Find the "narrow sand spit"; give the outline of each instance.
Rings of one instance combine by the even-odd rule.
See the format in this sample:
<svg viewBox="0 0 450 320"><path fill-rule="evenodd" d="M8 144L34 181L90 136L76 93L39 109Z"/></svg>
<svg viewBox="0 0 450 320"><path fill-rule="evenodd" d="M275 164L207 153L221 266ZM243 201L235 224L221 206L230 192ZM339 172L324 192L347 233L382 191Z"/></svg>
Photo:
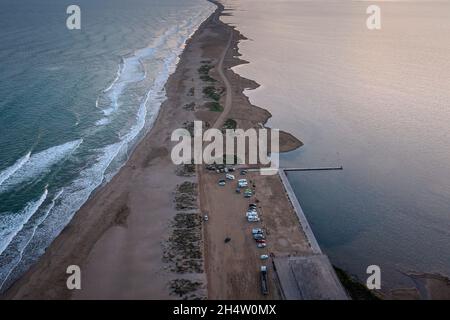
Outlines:
<svg viewBox="0 0 450 320"><path fill-rule="evenodd" d="M204 169L180 168L172 163L170 154L173 143L169 140L173 130L189 126L196 119L206 122L208 126L222 127L228 119L233 119L239 128L257 127L266 122L270 115L267 111L251 105L242 92L246 88L256 88L257 84L234 73L230 68L245 62L238 59L237 43L244 37L239 32L218 20L224 8L218 3L218 9L199 29L188 42L175 72L166 83L167 99L162 106L155 125L137 146L126 164L112 180L97 191L77 213L74 218L35 265L5 293L4 299L109 299L240 298L259 298L258 290L255 286L256 274L246 258L245 247L235 247L237 271L245 270L242 278L228 278L234 274L234 269L214 270L228 258L215 244L224 240L217 237L214 230L220 226L220 221L226 221L228 212L210 212L216 217L220 217L205 228L197 222L202 209L211 209L206 191L216 186L216 178L204 173ZM281 220L274 216L274 223L280 227L272 232L280 234L279 251L294 253L307 249L292 213ZM292 210L277 176L261 181L260 188L268 195L264 198L277 202L273 212ZM66 268L70 265L80 265L82 272L82 291L69 291L66 287ZM281 151L291 150L301 146L301 142L287 133L281 133ZM189 250L179 250L183 243L178 236L182 232L189 232L196 245ZM190 191L181 193L181 203L191 202L192 206L177 205L180 195L180 186L191 186L198 184L200 199ZM214 87L214 93L221 95L217 103L205 95L205 87ZM218 203L226 204L229 195L218 195ZM288 229L297 234L292 237L280 236ZM211 66L206 73L198 71L203 65ZM277 298L276 290L268 297ZM237 244L238 234L232 241ZM228 286L229 279L233 285Z"/></svg>

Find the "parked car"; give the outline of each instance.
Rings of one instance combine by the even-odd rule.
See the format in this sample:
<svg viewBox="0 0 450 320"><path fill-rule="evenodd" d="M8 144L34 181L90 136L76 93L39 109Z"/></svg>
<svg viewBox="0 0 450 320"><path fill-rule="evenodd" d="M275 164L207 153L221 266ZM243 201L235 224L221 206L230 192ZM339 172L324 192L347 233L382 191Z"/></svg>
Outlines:
<svg viewBox="0 0 450 320"><path fill-rule="evenodd" d="M253 193L250 189L246 189L244 192L244 197L246 198L250 198L253 194Z"/></svg>
<svg viewBox="0 0 450 320"><path fill-rule="evenodd" d="M226 179L231 180L235 180L235 176L231 174L226 174Z"/></svg>
<svg viewBox="0 0 450 320"><path fill-rule="evenodd" d="M241 193L241 192L240 188L236 188L235 192L239 194Z"/></svg>
<svg viewBox="0 0 450 320"><path fill-rule="evenodd" d="M225 186L226 182L224 179L220 179L222 180L219 180L218 184L220 185L218 186Z"/></svg>
<svg viewBox="0 0 450 320"><path fill-rule="evenodd" d="M265 236L263 234L259 233L258 234L254 234L253 237L255 240L264 240L265 238Z"/></svg>
<svg viewBox="0 0 450 320"><path fill-rule="evenodd" d="M246 214L247 217L252 216L258 216L258 213L255 211L247 211Z"/></svg>
<svg viewBox="0 0 450 320"><path fill-rule="evenodd" d="M258 243L257 246L259 248L265 248L266 247L266 243Z"/></svg>
<svg viewBox="0 0 450 320"><path fill-rule="evenodd" d="M261 260L267 260L269 257L270 256L266 254L262 254L260 257Z"/></svg>
<svg viewBox="0 0 450 320"><path fill-rule="evenodd" d="M209 219L208 215L206 213L203 218L205 220L203 221L208 221Z"/></svg>
<svg viewBox="0 0 450 320"><path fill-rule="evenodd" d="M260 220L260 218L258 217L249 217L247 218L248 222L259 222Z"/></svg>
<svg viewBox="0 0 450 320"><path fill-rule="evenodd" d="M266 240L264 239L257 239L256 242L259 243L266 243Z"/></svg>
<svg viewBox="0 0 450 320"><path fill-rule="evenodd" d="M241 170L240 174L242 175L246 175L247 174L247 170Z"/></svg>
<svg viewBox="0 0 450 320"><path fill-rule="evenodd" d="M238 187L243 188L247 187L248 185L247 179L239 179L238 182Z"/></svg>
<svg viewBox="0 0 450 320"><path fill-rule="evenodd" d="M250 205L249 203L249 208L255 208L256 210L257 206L257 205L252 203Z"/></svg>
<svg viewBox="0 0 450 320"><path fill-rule="evenodd" d="M256 234L263 233L263 230L260 228L253 228L252 230L252 234Z"/></svg>

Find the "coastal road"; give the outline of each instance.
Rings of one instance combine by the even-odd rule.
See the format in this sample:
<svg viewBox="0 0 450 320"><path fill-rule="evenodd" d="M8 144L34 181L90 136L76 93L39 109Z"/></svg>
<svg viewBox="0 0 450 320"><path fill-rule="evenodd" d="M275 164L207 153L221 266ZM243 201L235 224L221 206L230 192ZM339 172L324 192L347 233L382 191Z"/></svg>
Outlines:
<svg viewBox="0 0 450 320"><path fill-rule="evenodd" d="M222 112L215 122L212 128L220 129L224 123L231 109L232 105L232 88L230 83L228 79L225 74L223 64L228 51L230 48L233 38L233 32L231 29L227 44L219 60L217 67L217 71L225 86L226 92L224 108ZM214 16L214 22L217 24L224 24L219 20L220 12Z"/></svg>

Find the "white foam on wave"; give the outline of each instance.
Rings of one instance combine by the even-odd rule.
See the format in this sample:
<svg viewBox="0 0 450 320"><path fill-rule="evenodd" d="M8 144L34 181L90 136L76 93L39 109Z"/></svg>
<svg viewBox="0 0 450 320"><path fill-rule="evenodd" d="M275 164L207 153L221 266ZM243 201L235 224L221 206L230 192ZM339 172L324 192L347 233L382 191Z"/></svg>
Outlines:
<svg viewBox="0 0 450 320"><path fill-rule="evenodd" d="M51 223L46 226L47 230L44 232L46 236L56 237L62 229L72 217L75 212L85 203L93 191L101 185L105 178L106 171L119 154L127 151L131 143L135 142L135 140L145 127L147 125L153 124L162 102L165 98L164 91L164 85L170 75L175 69L178 55L182 50L182 46L187 38L179 38L177 42L177 48L170 53L164 61L162 70L157 75L152 86L147 92L139 107L136 117L136 122L125 135L121 136L119 142L104 147L101 151L101 155L95 160L94 164L80 173L80 177L73 181L71 185L66 187L60 203L52 209L51 216L58 220ZM150 117L148 113L149 109L151 112ZM124 68L122 74L126 73ZM151 107L148 106L151 102Z"/></svg>
<svg viewBox="0 0 450 320"><path fill-rule="evenodd" d="M32 152L28 152L26 155L19 159L11 166L0 172L0 186L2 185L4 181L5 181L10 177L18 170L29 160L31 153Z"/></svg>
<svg viewBox="0 0 450 320"><path fill-rule="evenodd" d="M122 71L123 60L121 60L120 65L119 63L118 69L116 73L116 77L115 78L108 87L104 90L102 91L105 93L112 89L112 88L119 79L121 75Z"/></svg>
<svg viewBox="0 0 450 320"><path fill-rule="evenodd" d="M106 124L110 123L110 120L109 119L105 117L106 118L99 119L101 120L96 121L95 125L98 126L106 125Z"/></svg>
<svg viewBox="0 0 450 320"><path fill-rule="evenodd" d="M190 38L201 22L206 19L212 11L210 10L199 11L195 16L191 17L181 25L175 25L166 30L163 34L153 41L151 45L137 50L131 55L122 58L120 63L114 81L102 92L107 94L107 97L110 102L110 106L102 110L104 115L108 117L119 109L119 99L125 88L129 85L146 79L147 75L147 71L143 62L144 59L149 59L165 47L172 40L176 40L176 46L173 51L169 51L171 56L174 53L179 54L184 48L186 40ZM104 118L96 122L96 126L106 125L110 122ZM95 105L98 109L98 97ZM174 71L170 69L170 74ZM169 50L172 48L164 48ZM177 39L172 38L177 37Z"/></svg>
<svg viewBox="0 0 450 320"><path fill-rule="evenodd" d="M170 27L163 35L159 37L148 47L136 50L133 54L122 58L118 70L116 77L109 87L102 92L107 93L107 97L111 104L109 107L103 110L104 116L109 116L119 109L119 99L124 89L129 85L146 79L147 73L145 66L142 61L144 59L148 59L155 55L167 42L170 38L177 31L177 27ZM104 121L102 122L97 122L96 125L103 125L108 123Z"/></svg>
<svg viewBox="0 0 450 320"><path fill-rule="evenodd" d="M17 248L18 254L10 264L3 267L0 273L1 278L0 279L1 283L0 284L0 291L3 286L15 269L19 264L22 260L23 254L34 237L37 228L44 222L55 205L56 202L63 193L64 189L61 189L54 197L51 202L47 207L44 212L35 222L32 228L31 233L28 238L22 246L22 247ZM11 239L10 243L13 241Z"/></svg>
<svg viewBox="0 0 450 320"><path fill-rule="evenodd" d="M20 167L7 177L4 182L0 187L0 193L8 190L12 187L24 182L28 181L40 175L48 172L51 168L54 165L65 158L78 148L81 143L82 143L83 139L79 139L74 141L73 141L49 148L36 154L32 154L27 160L22 163Z"/></svg>
<svg viewBox="0 0 450 320"><path fill-rule="evenodd" d="M32 236L28 240L23 248L19 253L19 259L8 273L8 277L12 280L18 277L15 273L23 272L30 263L40 255L44 253L45 249L63 229L81 207L88 199L92 192L102 184L106 177L106 172L118 155L126 152L144 130L153 125L163 100L165 99L164 86L168 78L174 71L178 62L178 55L182 52L185 42L200 24L212 11L205 10L192 17L182 28L171 28L155 41L153 46L138 50L134 54L134 58L130 57L128 64L142 64L142 60L151 58L152 50L160 49L166 42L172 48L165 48L167 54L163 62L162 70L157 75L151 87L147 92L139 107L136 117L136 122L125 135L121 136L120 141L99 149L99 154L93 164L81 171L79 177L64 188L64 192L58 195L59 201L54 200L46 210L42 218L38 219L37 227L33 229ZM116 90L121 91L121 80L140 81L140 77L125 76L129 69L125 69L126 61L109 87L105 89L105 94L111 94ZM31 248L30 257L21 261L21 257L27 246ZM112 105L111 107L102 111L106 115L110 115L115 111ZM171 35L175 35L177 39L168 39ZM146 76L145 67L143 75ZM183 34L176 34L178 32ZM119 168L113 174L117 172Z"/></svg>
<svg viewBox="0 0 450 320"><path fill-rule="evenodd" d="M28 203L25 208L21 211L17 213L5 212L0 214L0 256L15 236L23 227L40 207L47 197L48 190L46 189L39 199Z"/></svg>

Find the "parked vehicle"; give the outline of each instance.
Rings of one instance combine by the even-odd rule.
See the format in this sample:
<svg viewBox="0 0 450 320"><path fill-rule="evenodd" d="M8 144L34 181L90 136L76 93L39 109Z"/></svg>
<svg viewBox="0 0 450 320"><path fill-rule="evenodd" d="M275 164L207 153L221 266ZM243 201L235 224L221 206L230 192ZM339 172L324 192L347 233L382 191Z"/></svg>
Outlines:
<svg viewBox="0 0 450 320"><path fill-rule="evenodd" d="M259 243L266 243L266 240L264 239L257 239L256 242Z"/></svg>
<svg viewBox="0 0 450 320"><path fill-rule="evenodd" d="M268 293L268 289L267 272L267 267L265 266L261 266L260 270L261 286L261 291L263 295L267 295Z"/></svg>
<svg viewBox="0 0 450 320"><path fill-rule="evenodd" d="M231 174L226 174L226 179L230 180L234 180L235 178L235 176Z"/></svg>
<svg viewBox="0 0 450 320"><path fill-rule="evenodd" d="M259 222L260 220L260 218L258 217L249 217L247 218L248 222Z"/></svg>
<svg viewBox="0 0 450 320"><path fill-rule="evenodd" d="M222 180L219 180L218 184L220 185L218 186L225 186L226 182L224 179L220 179Z"/></svg>
<svg viewBox="0 0 450 320"><path fill-rule="evenodd" d="M259 234L254 234L253 237L255 240L264 240L265 238L265 236L261 233L257 233Z"/></svg>
<svg viewBox="0 0 450 320"><path fill-rule="evenodd" d="M256 204L251 203L250 205L249 203L249 208L253 208L256 209L257 208Z"/></svg>
<svg viewBox="0 0 450 320"><path fill-rule="evenodd" d="M241 170L240 174L242 175L246 175L247 174L247 170Z"/></svg>
<svg viewBox="0 0 450 320"><path fill-rule="evenodd" d="M241 192L240 188L236 188L235 192L239 194L241 193Z"/></svg>
<svg viewBox="0 0 450 320"><path fill-rule="evenodd" d="M257 246L259 248L265 248L266 247L266 243L258 243Z"/></svg>
<svg viewBox="0 0 450 320"><path fill-rule="evenodd" d="M257 218L258 214L256 211L255 211L247 211L246 214L247 217L254 216L256 216Z"/></svg>
<svg viewBox="0 0 450 320"><path fill-rule="evenodd" d="M260 257L261 260L267 260L269 257L270 256L266 254L262 254Z"/></svg>
<svg viewBox="0 0 450 320"><path fill-rule="evenodd" d="M238 181L238 185L240 188L244 188L248 186L248 184L247 179L239 179Z"/></svg>
<svg viewBox="0 0 450 320"><path fill-rule="evenodd" d="M203 218L205 220L203 221L208 221L209 219L208 215L206 213Z"/></svg>
<svg viewBox="0 0 450 320"><path fill-rule="evenodd" d="M260 228L253 228L252 230L252 234L259 234L261 233L262 235L263 231L261 228Z"/></svg>

